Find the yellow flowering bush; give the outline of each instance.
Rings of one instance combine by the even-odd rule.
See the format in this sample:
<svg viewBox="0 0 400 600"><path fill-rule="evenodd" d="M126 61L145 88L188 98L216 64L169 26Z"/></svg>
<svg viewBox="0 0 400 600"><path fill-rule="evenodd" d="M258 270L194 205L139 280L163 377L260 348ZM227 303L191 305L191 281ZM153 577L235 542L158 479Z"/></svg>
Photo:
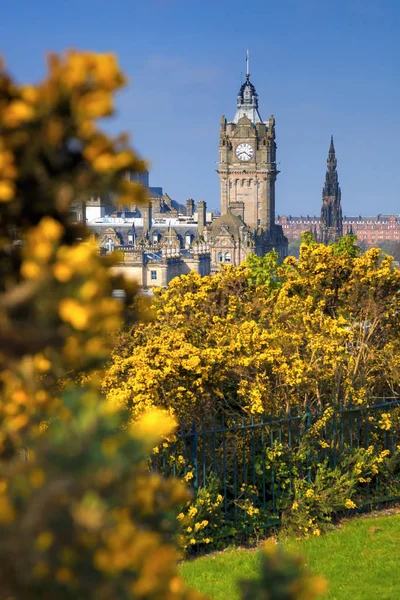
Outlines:
<svg viewBox="0 0 400 600"><path fill-rule="evenodd" d="M174 430L175 422L163 411L146 412L134 425L126 427L127 415L99 396L99 372L111 348L113 335L124 324L125 306L111 296L114 287L125 288L129 299L135 290L109 274L113 258L102 258L84 223L84 201L95 193L114 193L117 203L140 202L144 192L122 177L127 169L138 171L144 167L123 136L113 140L98 129L95 119L112 114L114 92L125 82L114 55L70 52L60 57L50 56L48 78L36 87L16 84L2 67L0 73L0 549L0 597L27 600L36 598L165 599L201 598L199 594L187 591L177 571L179 523L175 514L190 498L184 483L148 471L147 458L152 449ZM82 223L75 223L70 214L78 206L83 212Z"/></svg>
<svg viewBox="0 0 400 600"><path fill-rule="evenodd" d="M203 278L194 273L173 280L167 289L157 294L153 303L154 319L121 335L102 383L103 390L114 403L129 407L133 417L150 406L164 406L185 423L249 415L276 414L308 404L313 412L325 413L318 427L321 432L329 415L329 408L341 401L344 406L367 406L373 396L392 395L398 393L400 377L400 272L389 258L373 248L360 256L351 235L330 246L319 245L306 238L301 247L299 260L290 257L280 266L274 253L262 258L253 256L242 266L224 268L218 274Z"/></svg>
<svg viewBox="0 0 400 600"><path fill-rule="evenodd" d="M177 519L181 525L181 536L180 541L183 548L187 553L199 548L210 550L209 549L222 548L225 544L223 540L228 533L224 520L224 510L223 497L219 492L219 484L210 476L206 487L200 487L192 499L186 505L178 515Z"/></svg>
<svg viewBox="0 0 400 600"><path fill-rule="evenodd" d="M379 474L385 485L389 486L392 479L395 486L392 491L393 495L399 494L399 486L398 477L391 478L389 474L390 463L389 458L390 454L389 450L377 451L372 445L367 448L359 448L341 455L336 466L331 466L326 460L318 464L314 478L297 476L293 481L294 493L284 509L282 522L284 536L288 533L297 537L314 535L318 536L329 527L333 519L345 509L351 510L368 503L374 498L369 495L370 491L369 486L376 483L376 478Z"/></svg>
<svg viewBox="0 0 400 600"><path fill-rule="evenodd" d="M84 225L85 200L94 194L107 192L114 195L118 204L132 198L138 203L144 196L139 186L131 185L123 176L127 169L140 172L145 165L129 147L126 136L111 139L97 127L96 118L111 115L114 94L125 82L114 55L70 51L62 56L50 55L46 80L36 86L18 85L1 65L0 71L0 239L0 386L3 394L0 409L0 454L24 448L24 433L61 408L59 381L77 371L91 370L101 364L110 352L111 336L123 323L124 305L112 297L112 288L124 286L130 299L135 289L110 275L109 267L115 258L100 258L97 246ZM107 156L109 170L99 169L96 161ZM82 213L82 223L70 218L72 212Z"/></svg>

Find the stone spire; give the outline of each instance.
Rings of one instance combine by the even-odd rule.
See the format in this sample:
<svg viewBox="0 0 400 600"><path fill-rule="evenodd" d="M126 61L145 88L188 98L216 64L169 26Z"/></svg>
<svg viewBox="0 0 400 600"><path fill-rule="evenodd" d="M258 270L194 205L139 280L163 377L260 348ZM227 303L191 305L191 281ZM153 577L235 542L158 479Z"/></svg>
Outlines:
<svg viewBox="0 0 400 600"><path fill-rule="evenodd" d="M338 181L337 164L333 139L332 135L329 150L327 162L327 167L325 183L322 194L322 204L320 226L320 242L326 244L336 241L343 235L342 213L341 204L341 192Z"/></svg>
<svg viewBox="0 0 400 600"><path fill-rule="evenodd" d="M236 124L242 116L247 116L251 121L254 124L262 122L262 120L258 110L258 96L255 87L250 81L249 64L249 52L247 49L246 56L246 81L242 84L237 97L237 109L233 121Z"/></svg>

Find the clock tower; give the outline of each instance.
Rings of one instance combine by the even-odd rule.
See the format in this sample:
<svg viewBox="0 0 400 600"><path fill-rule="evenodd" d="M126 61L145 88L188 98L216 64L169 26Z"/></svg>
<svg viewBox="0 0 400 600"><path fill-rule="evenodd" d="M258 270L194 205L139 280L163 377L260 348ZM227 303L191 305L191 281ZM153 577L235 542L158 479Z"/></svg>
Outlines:
<svg viewBox="0 0 400 600"><path fill-rule="evenodd" d="M223 115L220 124L219 160L218 171L220 182L221 215L231 211L242 216L243 220L254 236L257 254L263 255L274 247L283 258L287 252L287 240L283 235L281 227L275 224L275 181L279 172L276 166L275 120L272 114L267 122L263 121L259 112L257 91L250 80L248 52L246 58L246 78L239 91L237 98L237 110L231 123Z"/></svg>

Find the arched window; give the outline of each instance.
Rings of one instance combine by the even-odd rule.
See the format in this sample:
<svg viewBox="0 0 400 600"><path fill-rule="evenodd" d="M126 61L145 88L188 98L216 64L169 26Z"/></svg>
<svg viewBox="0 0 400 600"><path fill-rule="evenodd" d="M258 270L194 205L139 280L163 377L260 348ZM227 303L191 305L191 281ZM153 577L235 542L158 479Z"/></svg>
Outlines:
<svg viewBox="0 0 400 600"><path fill-rule="evenodd" d="M134 235L133 233L129 233L128 236L128 243L129 245L133 245L134 243Z"/></svg>
<svg viewBox="0 0 400 600"><path fill-rule="evenodd" d="M224 253L220 252L218 254L218 262L223 262L223 254Z"/></svg>
<svg viewBox="0 0 400 600"><path fill-rule="evenodd" d="M226 263L230 263L231 261L231 256L230 252L226 252L224 258L224 262Z"/></svg>
<svg viewBox="0 0 400 600"><path fill-rule="evenodd" d="M157 244L159 240L158 234L156 233L154 233L153 236L153 244Z"/></svg>
<svg viewBox="0 0 400 600"><path fill-rule="evenodd" d="M114 242L112 238L109 238L107 244L107 248L108 252L112 252L114 249Z"/></svg>
<svg viewBox="0 0 400 600"><path fill-rule="evenodd" d="M185 237L185 241L186 245L191 245L191 236L190 234L186 234Z"/></svg>

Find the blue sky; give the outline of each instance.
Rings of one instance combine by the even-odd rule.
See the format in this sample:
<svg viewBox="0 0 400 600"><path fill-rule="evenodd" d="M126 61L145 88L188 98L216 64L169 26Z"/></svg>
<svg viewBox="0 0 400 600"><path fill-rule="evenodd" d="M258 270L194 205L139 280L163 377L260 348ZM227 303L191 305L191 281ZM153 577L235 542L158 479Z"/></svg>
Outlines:
<svg viewBox="0 0 400 600"><path fill-rule="evenodd" d="M189 197L206 200L209 206L219 207L219 181L215 172L218 155L219 121L222 114L233 119L246 48L251 52L251 78L258 91L261 116L266 121L272 112L276 119L279 169L276 194L277 214L319 214L330 135L334 133L344 214L400 213L399 173L400 137L400 35L400 2L396 0L172 0L16 0L3 3L0 25L0 47L9 68L20 81L35 81L43 76L45 52L71 48L116 52L130 81L128 88L117 97L118 115L108 127L114 132L125 130L131 133L133 145L151 162L151 185L163 187L171 197L183 202Z"/></svg>

